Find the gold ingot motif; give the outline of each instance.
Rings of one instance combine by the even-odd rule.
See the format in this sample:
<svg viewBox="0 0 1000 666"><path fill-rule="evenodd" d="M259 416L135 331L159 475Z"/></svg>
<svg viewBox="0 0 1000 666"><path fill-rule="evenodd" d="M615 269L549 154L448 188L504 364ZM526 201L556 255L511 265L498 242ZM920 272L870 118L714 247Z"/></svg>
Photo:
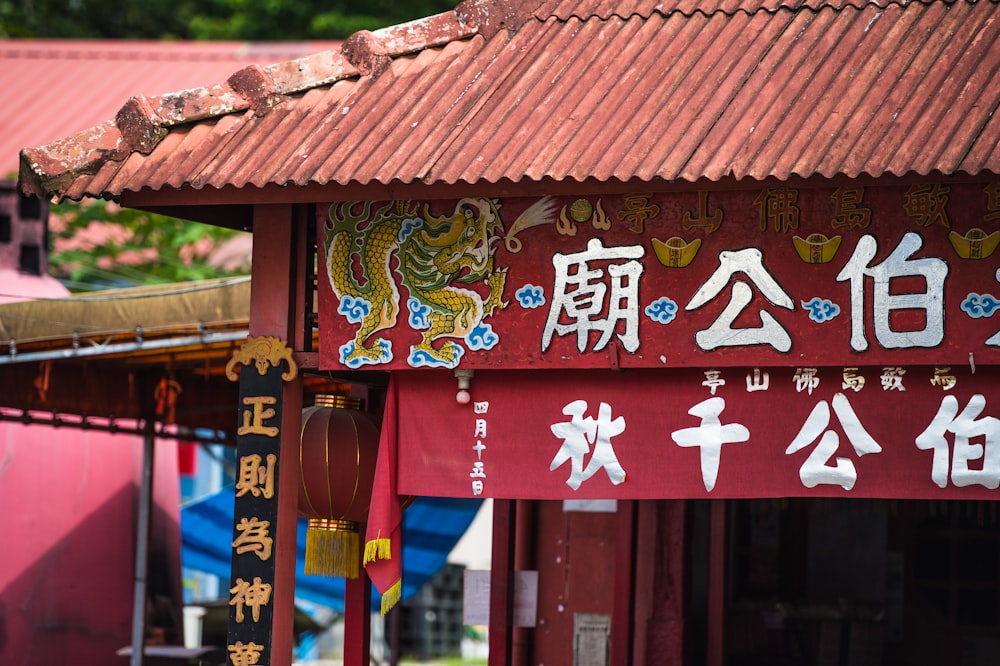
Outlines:
<svg viewBox="0 0 1000 666"><path fill-rule="evenodd" d="M824 234L815 233L803 238L795 235L792 240L797 253L802 261L809 264L818 264L829 263L835 257L843 237L837 236L828 239Z"/></svg>
<svg viewBox="0 0 1000 666"><path fill-rule="evenodd" d="M990 257L1000 243L1000 230L988 235L981 229L973 228L963 236L952 230L948 235L949 241L960 258L967 259L982 259Z"/></svg>
<svg viewBox="0 0 1000 666"><path fill-rule="evenodd" d="M586 199L581 198L573 202L569 208L570 217L578 223L583 223L589 220L593 212L593 205Z"/></svg>
<svg viewBox="0 0 1000 666"><path fill-rule="evenodd" d="M701 245L701 240L697 239L689 243L682 238L676 236L663 241L652 237L652 246L657 257L661 264L667 267L686 267L693 261Z"/></svg>

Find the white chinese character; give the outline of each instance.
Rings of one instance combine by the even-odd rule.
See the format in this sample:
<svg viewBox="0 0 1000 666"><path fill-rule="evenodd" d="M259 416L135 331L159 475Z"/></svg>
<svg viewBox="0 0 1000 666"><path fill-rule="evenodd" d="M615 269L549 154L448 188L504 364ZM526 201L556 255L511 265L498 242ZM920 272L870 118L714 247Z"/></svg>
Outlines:
<svg viewBox="0 0 1000 666"><path fill-rule="evenodd" d="M796 391L800 393L805 389L810 396L813 391L820 384L820 379L816 376L817 368L797 368L793 377L795 384Z"/></svg>
<svg viewBox="0 0 1000 666"><path fill-rule="evenodd" d="M484 469L484 463L480 462L475 462L473 465L473 470L470 474L470 478L481 478L485 479L486 475Z"/></svg>
<svg viewBox="0 0 1000 666"><path fill-rule="evenodd" d="M477 459L481 459L482 455L482 451L487 448L481 440L477 440L477 443L472 448L477 454Z"/></svg>
<svg viewBox="0 0 1000 666"><path fill-rule="evenodd" d="M888 348L934 347L942 341L944 334L944 315L943 302L944 282L949 270L947 263L939 258L924 258L912 260L908 258L922 246L922 239L917 233L909 232L904 235L896 249L880 264L869 267L868 263L873 259L877 251L876 239L871 235L865 235L859 241L852 256L837 277L837 281L850 280L852 333L851 346L856 352L868 349L868 342L865 335L864 276L873 279L873 307L875 335L881 346ZM897 332L890 328L891 316L894 310L924 310L925 324L922 330ZM890 284L893 278L921 276L926 284L926 293L891 294Z"/></svg>
<svg viewBox="0 0 1000 666"><path fill-rule="evenodd" d="M606 403L600 403L598 419L583 416L589 408L585 400L576 400L563 407L562 413L572 417L571 421L553 424L550 429L554 435L564 441L550 464L550 471L554 471L567 460L571 460L571 473L566 482L573 490L577 490L584 480L588 479L603 467L614 486L624 482L626 474L618 461L610 440L625 431L625 419L620 416L612 420L611 415L611 407ZM584 469L584 458L590 450L590 443L595 445L589 462Z"/></svg>
<svg viewBox="0 0 1000 666"><path fill-rule="evenodd" d="M706 490L711 492L716 482L720 462L722 445L726 443L743 442L749 440L749 429L738 423L722 425L719 416L726 406L722 397L713 397L705 400L691 408L688 413L701 419L701 424L697 427L686 428L673 432L671 436L677 445L684 447L701 447L700 457L703 480Z"/></svg>
<svg viewBox="0 0 1000 666"><path fill-rule="evenodd" d="M489 401L478 401L473 403L474 407L474 414L484 414L488 413L489 407Z"/></svg>
<svg viewBox="0 0 1000 666"><path fill-rule="evenodd" d="M717 388L726 384L726 380L721 378L721 372L717 370L708 370L703 372L706 378L702 383L702 385L708 387L712 395L715 395Z"/></svg>
<svg viewBox="0 0 1000 666"><path fill-rule="evenodd" d="M746 282L739 280L733 284L730 301L718 318L709 328L696 333L696 341L700 348L709 351L721 346L732 346L768 344L783 353L791 349L791 337L770 313L763 310L758 312L762 322L761 327L733 329L731 325L752 300L752 290ZM720 265L709 279L695 294L684 309L689 311L700 308L720 293L735 273L742 272L754 283L765 297L773 304L794 311L794 305L791 298L765 269L761 251L755 248L747 248L739 251L722 251L719 256Z"/></svg>
<svg viewBox="0 0 1000 666"><path fill-rule="evenodd" d="M484 489L484 485L483 481L479 480L475 480L471 482L472 486L473 493L475 496L479 496L483 494Z"/></svg>
<svg viewBox="0 0 1000 666"><path fill-rule="evenodd" d="M762 373L757 367L752 372L747 374L746 381L747 392L767 391L769 387L769 374L766 370Z"/></svg>
<svg viewBox="0 0 1000 666"><path fill-rule="evenodd" d="M986 340L985 344L992 346L1000 346L1000 330L997 333ZM1000 283L1000 269L997 269L995 276L996 280Z"/></svg>
<svg viewBox="0 0 1000 666"><path fill-rule="evenodd" d="M830 422L830 405L822 399L813 409L800 430L786 450L786 455L791 455L808 446L821 436L819 443L800 468L800 481L809 489L821 484L839 485L846 490L851 490L857 481L857 471L851 459L837 457L835 466L829 464L839 448L839 435L834 431L826 429ZM832 406L848 439L859 457L871 453L881 453L881 447L864 428L845 395L837 392L832 399Z"/></svg>
<svg viewBox="0 0 1000 666"><path fill-rule="evenodd" d="M554 333L561 336L575 332L577 336L577 348L581 353L585 350L591 330L602 334L591 350L600 351L606 347L620 322L624 322L624 332L616 334L628 352L635 352L639 347L638 329L639 311L638 292L643 266L638 260L646 253L641 245L604 248L599 239L590 239L587 251L571 254L555 254L552 259L555 270L555 282L552 301L543 333L541 350L545 351L549 346ZM605 269L590 267L589 263L599 261L623 261L609 266ZM563 313L570 319L571 323L559 323ZM607 305L606 317L600 318ZM571 275L570 266L575 268Z"/></svg>
<svg viewBox="0 0 1000 666"><path fill-rule="evenodd" d="M486 419L475 419L475 426L474 437L480 437L485 438L487 435L487 423Z"/></svg>
<svg viewBox="0 0 1000 666"><path fill-rule="evenodd" d="M915 440L916 447L923 450L934 450L931 479L942 489L947 486L949 467L949 445L945 434L951 432L954 436L954 446L951 464L951 479L955 486L962 487L979 484L993 491L1000 486L1000 419L990 416L979 418L985 406L985 396L976 393L970 399L964 410L958 414L958 400L952 395L945 396L937 413L927 428ZM981 469L970 469L969 462L982 459ZM983 438L983 443L971 443L972 438Z"/></svg>
<svg viewBox="0 0 1000 666"><path fill-rule="evenodd" d="M884 391L894 390L901 391L906 390L902 383L902 377L907 371L900 367L885 367L880 378L882 387Z"/></svg>

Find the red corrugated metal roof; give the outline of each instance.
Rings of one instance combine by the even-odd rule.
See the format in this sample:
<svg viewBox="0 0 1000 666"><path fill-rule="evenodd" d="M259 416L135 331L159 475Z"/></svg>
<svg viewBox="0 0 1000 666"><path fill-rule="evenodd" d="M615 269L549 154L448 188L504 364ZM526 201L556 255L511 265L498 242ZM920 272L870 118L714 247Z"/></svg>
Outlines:
<svg viewBox="0 0 1000 666"><path fill-rule="evenodd" d="M844 1L734 0L653 3L468 1L451 12L376 33L359 33L345 43L344 52L329 52L285 67L241 72L216 88L191 95L135 100L106 125L22 154L22 181L26 190L75 198L174 188L211 188L286 185L442 184L546 181L683 181L806 177L1000 173L1000 14L996 0L853 3Z"/></svg>
<svg viewBox="0 0 1000 666"><path fill-rule="evenodd" d="M130 96L191 88L225 79L234 71L249 64L267 64L290 60L320 50L339 47L339 42L265 43L226 42L178 42L87 40L35 40L9 39L0 41L0 86L6 103L0 109L0 176L18 171L18 152L25 146L36 146L110 119Z"/></svg>

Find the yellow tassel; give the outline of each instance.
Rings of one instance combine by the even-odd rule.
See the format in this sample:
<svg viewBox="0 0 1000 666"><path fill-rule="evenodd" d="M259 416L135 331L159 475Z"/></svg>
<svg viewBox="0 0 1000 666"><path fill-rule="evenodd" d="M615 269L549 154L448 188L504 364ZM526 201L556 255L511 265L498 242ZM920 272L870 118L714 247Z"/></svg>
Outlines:
<svg viewBox="0 0 1000 666"><path fill-rule="evenodd" d="M365 565L377 560L382 560L391 559L391 540L388 538L378 538L366 542L363 559Z"/></svg>
<svg viewBox="0 0 1000 666"><path fill-rule="evenodd" d="M358 554L359 550L359 533L342 525L330 525L333 521L310 520L307 532L306 547L305 574L335 577L357 578L359 574Z"/></svg>
<svg viewBox="0 0 1000 666"><path fill-rule="evenodd" d="M382 594L381 601L381 613L384 617L400 600L401 596L401 581L396 581L386 592Z"/></svg>

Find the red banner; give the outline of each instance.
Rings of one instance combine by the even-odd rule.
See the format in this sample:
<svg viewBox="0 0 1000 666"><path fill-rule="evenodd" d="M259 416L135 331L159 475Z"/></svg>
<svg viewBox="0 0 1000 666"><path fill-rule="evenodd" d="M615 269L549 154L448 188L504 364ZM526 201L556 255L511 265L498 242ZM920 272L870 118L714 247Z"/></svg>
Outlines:
<svg viewBox="0 0 1000 666"><path fill-rule="evenodd" d="M320 363L322 368L609 368L962 364L1000 364L1000 252L1000 181L969 184L919 184L910 186L772 189L494 200L482 198L428 202L357 202L330 205L320 212Z"/></svg>
<svg viewBox="0 0 1000 666"><path fill-rule="evenodd" d="M456 400L457 382L451 372L395 372L397 385L398 491L405 495L550 499L723 498L813 496L948 499L996 499L1000 480L1000 370L983 368L882 366L837 368L729 368L658 371L476 372L470 385L471 402L463 405Z"/></svg>

